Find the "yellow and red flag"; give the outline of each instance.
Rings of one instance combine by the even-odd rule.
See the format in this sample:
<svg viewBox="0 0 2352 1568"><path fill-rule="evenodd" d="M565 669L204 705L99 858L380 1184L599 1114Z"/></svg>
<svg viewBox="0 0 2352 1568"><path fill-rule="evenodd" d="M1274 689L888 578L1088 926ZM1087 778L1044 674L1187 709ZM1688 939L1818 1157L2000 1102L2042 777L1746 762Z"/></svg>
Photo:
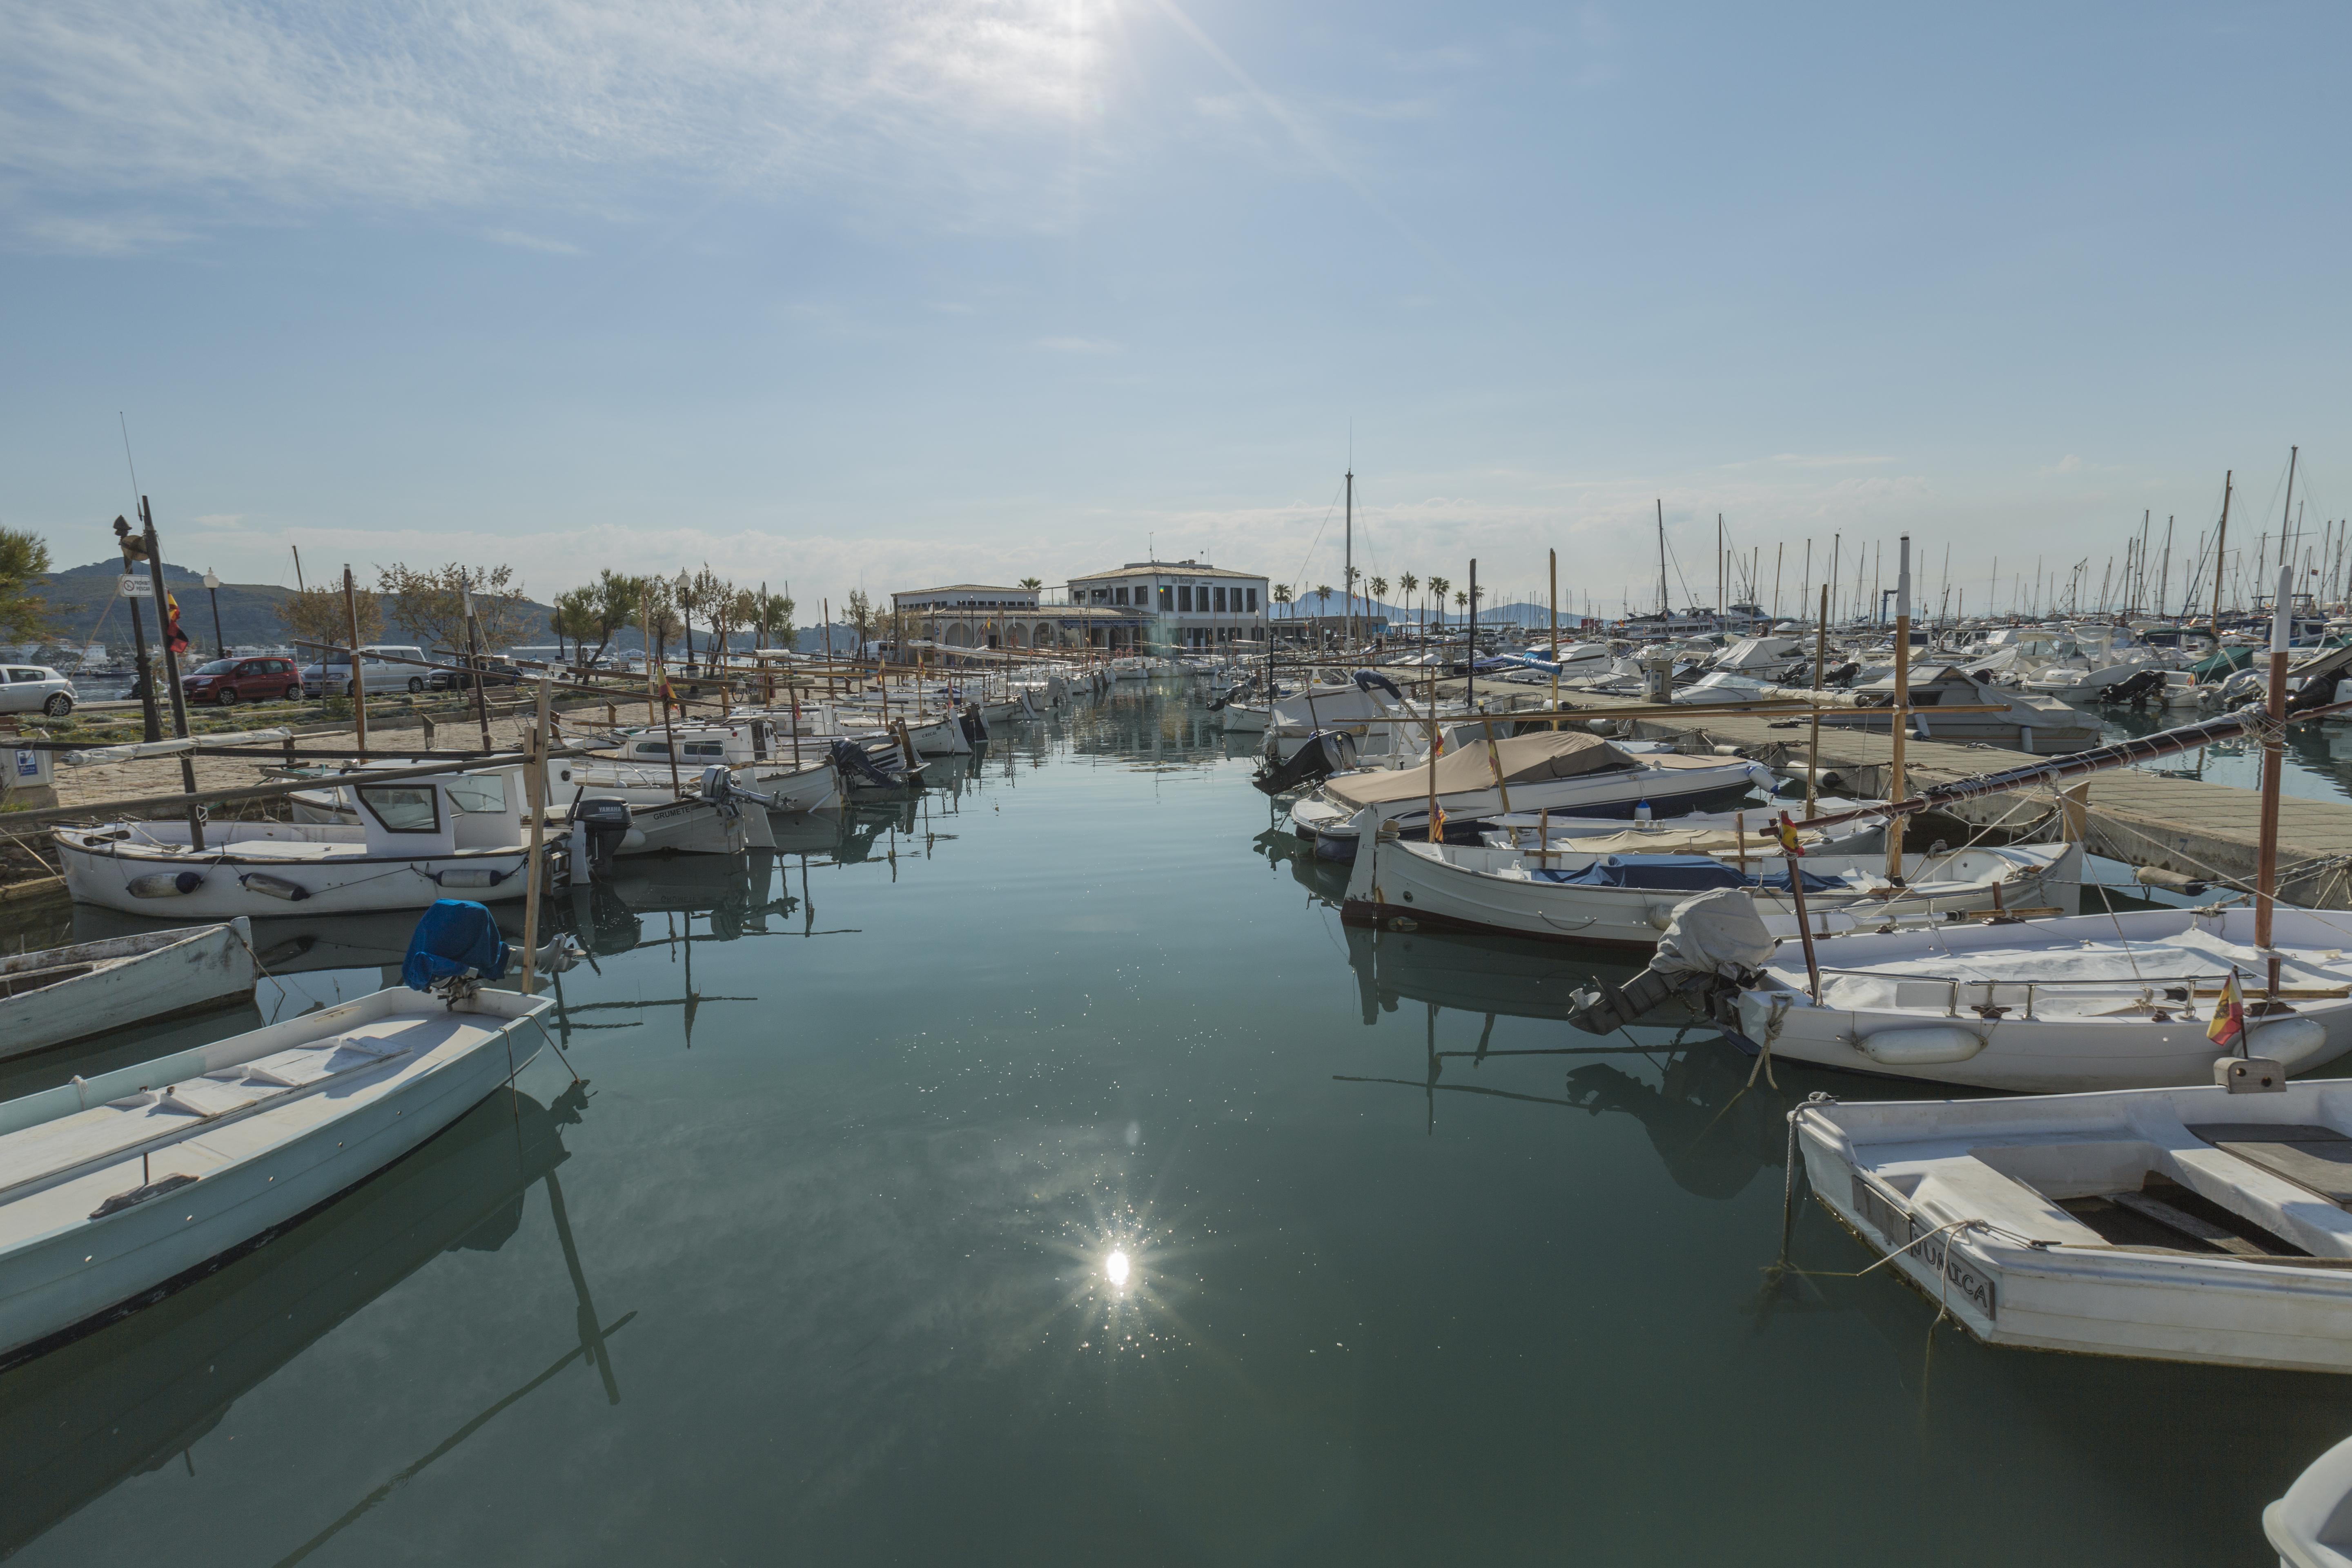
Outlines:
<svg viewBox="0 0 2352 1568"><path fill-rule="evenodd" d="M1433 844L1443 842L1446 816L1441 805L1435 805L1425 841Z"/></svg>
<svg viewBox="0 0 2352 1568"><path fill-rule="evenodd" d="M2243 994L2238 973L2233 970L2217 998L2208 1031L2209 1040L2226 1050L2242 1049L2245 1036Z"/></svg>
<svg viewBox="0 0 2352 1568"><path fill-rule="evenodd" d="M165 639L171 651L174 656L185 653L190 646L190 639L181 626L180 609L175 596L167 590L164 597L167 609Z"/></svg>
<svg viewBox="0 0 2352 1568"><path fill-rule="evenodd" d="M1795 825L1787 812L1780 813L1777 827L1777 837L1783 850L1790 857L1801 858L1804 853L1801 840Z"/></svg>

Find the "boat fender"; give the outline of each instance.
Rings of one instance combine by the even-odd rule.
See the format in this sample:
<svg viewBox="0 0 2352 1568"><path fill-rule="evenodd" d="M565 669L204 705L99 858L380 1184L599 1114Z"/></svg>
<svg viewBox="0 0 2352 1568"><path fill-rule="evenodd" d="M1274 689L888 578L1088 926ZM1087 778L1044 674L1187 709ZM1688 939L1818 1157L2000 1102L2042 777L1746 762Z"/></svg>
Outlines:
<svg viewBox="0 0 2352 1568"><path fill-rule="evenodd" d="M1945 1025L1884 1029L1864 1036L1859 1043L1863 1053L1874 1061L1887 1066L1923 1066L1957 1063L1969 1059L1984 1048L1985 1039L1973 1030L1958 1026Z"/></svg>
<svg viewBox="0 0 2352 1568"><path fill-rule="evenodd" d="M1673 923L1677 905L1670 902L1656 902L1649 905L1646 913L1648 922L1655 929L1663 931L1670 928Z"/></svg>
<svg viewBox="0 0 2352 1568"><path fill-rule="evenodd" d="M310 890L292 881L265 873L245 873L238 878L239 883L249 890L289 901L303 901L311 896Z"/></svg>
<svg viewBox="0 0 2352 1568"><path fill-rule="evenodd" d="M2249 1031L2246 1048L2249 1056L2268 1058L2289 1065L2303 1059L2325 1047L2327 1039L2326 1026L2308 1016L2294 1016L2263 1022Z"/></svg>
<svg viewBox="0 0 2352 1568"><path fill-rule="evenodd" d="M203 884L203 875L194 870L150 873L130 879L126 889L136 898L155 898L186 894L194 891Z"/></svg>
<svg viewBox="0 0 2352 1568"><path fill-rule="evenodd" d="M487 888L498 886L513 874L515 868L501 871L487 868L457 868L428 874L436 884L445 888Z"/></svg>

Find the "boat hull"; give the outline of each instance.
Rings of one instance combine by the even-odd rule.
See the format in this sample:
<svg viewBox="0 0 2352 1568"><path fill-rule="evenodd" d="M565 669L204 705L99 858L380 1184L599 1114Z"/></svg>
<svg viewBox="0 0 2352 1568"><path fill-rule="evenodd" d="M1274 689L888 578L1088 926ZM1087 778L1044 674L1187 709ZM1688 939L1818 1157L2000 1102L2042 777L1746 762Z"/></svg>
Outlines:
<svg viewBox="0 0 2352 1568"><path fill-rule="evenodd" d="M243 918L224 924L117 937L27 954L0 964L0 975L89 963L89 972L0 998L0 1058L100 1036L136 1024L217 1007L251 997L257 974L248 924Z"/></svg>
<svg viewBox="0 0 2352 1568"><path fill-rule="evenodd" d="M1906 1194L1869 1168L1904 1145L1835 1122L1854 1110L1900 1113L1942 1108L1893 1104L1839 1106L1833 1102L1796 1113L1797 1142L1814 1196L1865 1246L1894 1259L1888 1267L1986 1344L2295 1372L2352 1373L2352 1258L2326 1253L2303 1268L2287 1258L2252 1262L2221 1254L2074 1244L2037 1233L2026 1214L2052 1200L1990 1170L1996 1205L1973 1200L1966 1187L1927 1182ZM2301 1115L2272 1104L2275 1096L2232 1096L2209 1085L2201 1089L2138 1091L2184 1099L2192 1109L2154 1117L2124 1104L2133 1094L2065 1095L1984 1103L1997 1119L1955 1128L1932 1147L2031 1158L2035 1146L2057 1152L2105 1147L2193 1178L2197 1164L2231 1158L2185 1131L2184 1121L2304 1120L2340 1125L2352 1110L2341 1088L2313 1097L2336 1102L2331 1111Z"/></svg>
<svg viewBox="0 0 2352 1568"><path fill-rule="evenodd" d="M189 921L216 921L299 913L308 916L425 908L440 898L457 896L485 903L524 897L527 849L477 850L414 858L352 856L323 861L192 852L122 852L119 846L91 847L58 834L56 842L71 899L137 915ZM189 891L145 898L129 891L131 880L157 872L196 871L202 881ZM257 874L304 889L306 897L295 900L257 891L238 879ZM452 872L494 876L488 885L457 885L435 879Z"/></svg>
<svg viewBox="0 0 2352 1568"><path fill-rule="evenodd" d="M326 1201L414 1150L526 1067L540 1048L537 1030L514 1037L529 1018L552 1005L551 999L486 991L453 1011L423 993L382 993L207 1047L264 1053L392 1016L448 1023L441 1041L390 1073L380 1093L372 1082L305 1096L262 1115L284 1118L285 1134L249 1157L228 1159L190 1184L97 1219L70 1220L0 1249L0 1359L18 1361L95 1319L115 1316L215 1258ZM139 1186L142 1164L135 1155L123 1166L67 1182L68 1191ZM158 1175L173 1169L183 1145L167 1145L154 1155ZM40 1202L60 1194L52 1186L19 1202Z"/></svg>

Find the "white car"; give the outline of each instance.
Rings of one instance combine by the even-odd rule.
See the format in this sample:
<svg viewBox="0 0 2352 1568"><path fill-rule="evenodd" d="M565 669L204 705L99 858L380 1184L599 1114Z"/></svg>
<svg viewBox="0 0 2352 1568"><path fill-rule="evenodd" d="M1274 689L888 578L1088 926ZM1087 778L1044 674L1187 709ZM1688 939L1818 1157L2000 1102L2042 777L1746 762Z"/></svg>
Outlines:
<svg viewBox="0 0 2352 1568"><path fill-rule="evenodd" d="M40 712L53 718L63 718L71 711L77 700L72 683L52 668L31 666L0 666L0 672L5 675L5 685L0 685L0 712Z"/></svg>
<svg viewBox="0 0 2352 1568"><path fill-rule="evenodd" d="M361 650L362 681L366 694L404 691L417 694L425 691L436 675L418 646L364 645ZM351 684L350 653L345 649L331 649L320 662L310 663L300 671L305 697L348 697Z"/></svg>

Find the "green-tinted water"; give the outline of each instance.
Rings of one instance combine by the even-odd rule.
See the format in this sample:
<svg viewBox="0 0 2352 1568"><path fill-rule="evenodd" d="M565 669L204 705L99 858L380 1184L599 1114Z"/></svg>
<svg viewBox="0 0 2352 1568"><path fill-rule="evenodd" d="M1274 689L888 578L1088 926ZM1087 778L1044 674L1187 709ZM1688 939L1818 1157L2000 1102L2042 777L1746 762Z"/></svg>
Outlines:
<svg viewBox="0 0 2352 1568"><path fill-rule="evenodd" d="M446 1135L324 1215L163 1305L0 1380L0 1542L37 1563L1395 1562L2261 1563L2260 1506L2352 1425L2352 1384L1980 1349L1884 1273L1808 1202L1791 1251L1815 1276L1763 1289L1781 1234L1784 1106L1814 1088L1865 1095L1865 1081L1790 1070L1745 1093L1746 1060L1660 1028L1614 1057L1507 1054L1595 1044L1557 1021L1566 993L1595 968L1573 948L1345 931L1324 899L1338 884L1291 859L1237 752L1181 695L1131 689L1003 740L966 778L750 868L693 858L635 867L583 916L600 956L562 978L575 1090L551 1055ZM381 932L314 931L311 985L369 984Z"/></svg>

